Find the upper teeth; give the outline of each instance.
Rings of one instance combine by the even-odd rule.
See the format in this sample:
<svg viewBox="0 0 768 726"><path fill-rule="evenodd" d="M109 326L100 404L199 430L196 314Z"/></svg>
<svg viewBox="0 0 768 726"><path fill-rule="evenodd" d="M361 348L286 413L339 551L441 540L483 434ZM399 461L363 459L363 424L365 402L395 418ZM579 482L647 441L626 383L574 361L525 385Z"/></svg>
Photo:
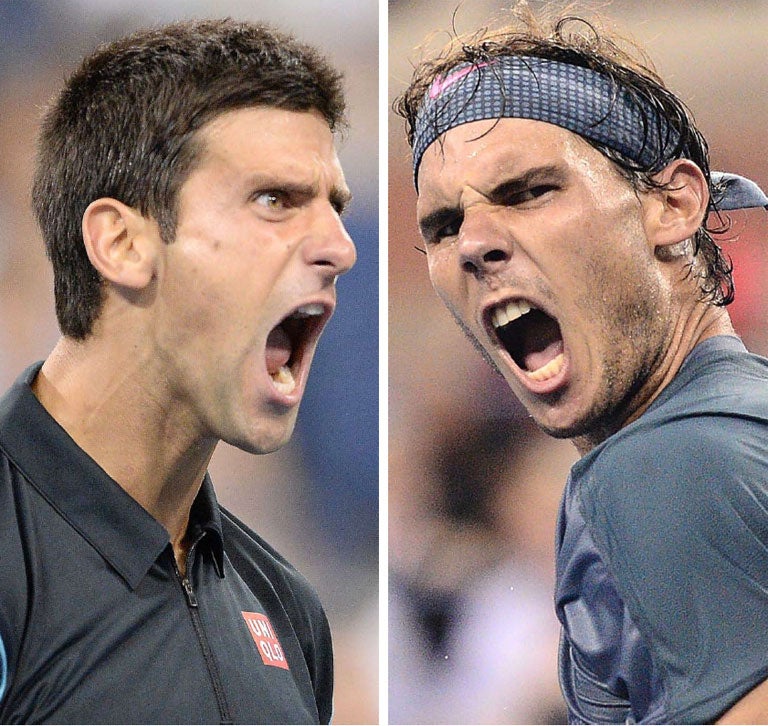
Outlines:
<svg viewBox="0 0 768 726"><path fill-rule="evenodd" d="M290 317L307 317L321 315L324 309L322 305L318 303L310 304L304 305L297 309Z"/></svg>
<svg viewBox="0 0 768 726"><path fill-rule="evenodd" d="M519 301L510 301L495 308L492 314L492 323L495 328L501 327L517 319L528 312L533 308L526 302L521 300Z"/></svg>

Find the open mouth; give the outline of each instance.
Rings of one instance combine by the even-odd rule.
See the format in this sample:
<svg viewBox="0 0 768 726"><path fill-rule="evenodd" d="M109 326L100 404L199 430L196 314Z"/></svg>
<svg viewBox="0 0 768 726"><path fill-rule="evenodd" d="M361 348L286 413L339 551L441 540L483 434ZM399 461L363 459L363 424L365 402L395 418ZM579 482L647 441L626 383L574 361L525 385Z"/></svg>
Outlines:
<svg viewBox="0 0 768 726"><path fill-rule="evenodd" d="M507 351L514 362L530 379L540 382L553 378L562 370L564 363L564 345L561 331L558 322L543 311L532 306L524 300L506 301L490 310L490 321L499 341Z"/></svg>
<svg viewBox="0 0 768 726"><path fill-rule="evenodd" d="M305 352L312 342L316 340L324 318L325 307L317 302L299 307L272 329L267 338L265 355L267 370L277 390L284 394L290 394L296 389L300 375L301 365Z"/></svg>

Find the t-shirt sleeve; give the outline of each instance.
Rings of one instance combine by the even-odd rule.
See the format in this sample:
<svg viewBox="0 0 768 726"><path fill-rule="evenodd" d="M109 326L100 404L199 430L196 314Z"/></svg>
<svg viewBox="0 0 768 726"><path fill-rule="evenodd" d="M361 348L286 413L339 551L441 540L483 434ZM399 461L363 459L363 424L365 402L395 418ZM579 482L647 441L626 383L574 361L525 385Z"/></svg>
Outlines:
<svg viewBox="0 0 768 726"><path fill-rule="evenodd" d="M632 617L649 646L665 684L670 722L710 723L768 675L768 440L763 426L745 419L703 416L674 421L619 439L601 453L590 473L582 502L592 537L603 554Z"/></svg>
<svg viewBox="0 0 768 726"><path fill-rule="evenodd" d="M25 559L22 537L17 517L18 502L15 501L10 480L9 465L0 452L0 551L2 555L0 559L0 722L7 721L6 710L9 705L9 691L18 660L21 637L27 615L28 586L27 581L28 564Z"/></svg>

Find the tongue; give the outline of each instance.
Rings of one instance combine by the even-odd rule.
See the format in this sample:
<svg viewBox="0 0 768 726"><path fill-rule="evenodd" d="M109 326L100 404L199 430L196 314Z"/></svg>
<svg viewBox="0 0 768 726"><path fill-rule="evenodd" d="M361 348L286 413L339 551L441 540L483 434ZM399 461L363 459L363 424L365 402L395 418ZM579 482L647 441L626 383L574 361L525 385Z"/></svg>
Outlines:
<svg viewBox="0 0 768 726"><path fill-rule="evenodd" d="M266 342L266 364L269 375L274 375L278 373L281 367L287 364L291 356L292 350L291 340L281 326L278 326L270 332Z"/></svg>
<svg viewBox="0 0 768 726"><path fill-rule="evenodd" d="M562 340L556 340L545 346L542 350L538 350L527 353L524 357L524 362L526 370L533 371L540 369L556 357L563 352L563 345Z"/></svg>
<svg viewBox="0 0 768 726"><path fill-rule="evenodd" d="M527 371L534 371L540 369L564 351L563 344L559 327L556 321L550 317L538 311L530 312L528 316L522 343L522 360Z"/></svg>

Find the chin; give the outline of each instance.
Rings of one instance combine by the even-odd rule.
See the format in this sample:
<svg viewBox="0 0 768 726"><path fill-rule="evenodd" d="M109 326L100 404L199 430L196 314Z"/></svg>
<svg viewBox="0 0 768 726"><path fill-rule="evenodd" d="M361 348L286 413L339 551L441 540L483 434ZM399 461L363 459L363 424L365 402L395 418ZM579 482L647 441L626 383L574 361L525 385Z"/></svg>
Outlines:
<svg viewBox="0 0 768 726"><path fill-rule="evenodd" d="M539 429L549 436L558 439L568 439L581 435L581 427L578 423L574 425L561 421L557 421L550 417L542 417L528 410Z"/></svg>
<svg viewBox="0 0 768 726"><path fill-rule="evenodd" d="M553 438L571 440L579 448L586 444L591 447L604 440L621 428L621 419L615 410L604 410L596 405L591 409L571 412L552 410L544 413L528 410L532 417L542 431Z"/></svg>
<svg viewBox="0 0 768 726"><path fill-rule="evenodd" d="M295 427L295 416L291 416L288 420L284 420L260 422L249 431L241 431L220 439L231 445L248 453L259 455L271 453L280 449L290 441Z"/></svg>
<svg viewBox="0 0 768 726"><path fill-rule="evenodd" d="M256 440L243 438L239 439L223 440L227 443L247 453L258 455L273 453L281 448L290 441L291 436L289 435L280 438L262 439Z"/></svg>

